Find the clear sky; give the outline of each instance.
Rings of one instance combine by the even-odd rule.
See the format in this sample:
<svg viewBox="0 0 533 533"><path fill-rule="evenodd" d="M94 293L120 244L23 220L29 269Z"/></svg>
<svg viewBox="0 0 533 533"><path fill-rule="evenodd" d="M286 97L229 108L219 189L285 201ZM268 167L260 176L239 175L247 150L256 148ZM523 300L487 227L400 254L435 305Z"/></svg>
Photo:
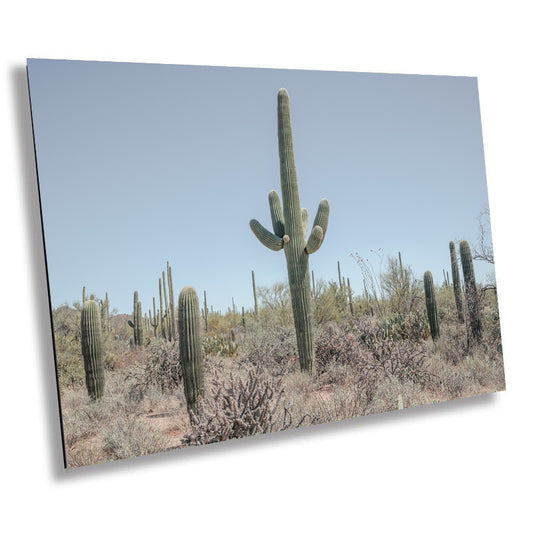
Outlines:
<svg viewBox="0 0 533 533"><path fill-rule="evenodd" d="M53 307L81 299L82 286L101 297L108 291L111 305L121 312L131 312L134 289L139 291L145 312L158 292L158 279L168 260L172 266L176 301L181 287L192 284L201 296L206 289L209 304L224 311L235 297L236 306L252 307L251 270L255 270L257 285L268 285L286 278L285 253L270 251L260 244L249 228L249 219L256 218L271 230L267 194L272 188L281 193L277 139L277 90L284 86L289 92L301 205L308 208L313 221L320 198L328 198L332 209L326 238L319 251L310 256L310 267L321 279L337 279L337 259L356 293L362 291L362 276L350 253L357 252L371 259L370 249L382 248L386 254L397 254L419 274L431 269L437 283L442 281L442 268L450 270L448 241L464 237L473 244L477 235L477 215L488 202L476 77L458 77L163 65L30 59L28 67L46 245ZM490 268L476 261L476 272L480 282Z"/></svg>

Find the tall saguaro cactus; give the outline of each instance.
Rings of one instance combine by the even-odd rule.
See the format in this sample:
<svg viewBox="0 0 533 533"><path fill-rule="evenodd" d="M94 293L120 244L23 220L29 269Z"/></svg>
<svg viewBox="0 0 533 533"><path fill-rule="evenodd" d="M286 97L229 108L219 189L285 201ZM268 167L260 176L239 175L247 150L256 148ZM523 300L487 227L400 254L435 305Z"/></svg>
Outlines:
<svg viewBox="0 0 533 533"><path fill-rule="evenodd" d="M169 293L170 317L170 329L172 340L175 340L176 336L175 308L174 297L173 284L172 275L172 271L168 261L167 262L167 277Z"/></svg>
<svg viewBox="0 0 533 533"><path fill-rule="evenodd" d="M81 316L81 345L84 362L86 386L90 399L95 400L101 398L104 392L104 358L100 312L97 302L92 300L86 300L83 306Z"/></svg>
<svg viewBox="0 0 533 533"><path fill-rule="evenodd" d="M464 323L463 300L461 285L460 275L458 266L456 250L454 242L450 240L449 245L451 263L452 275L454 294L457 311L458 319L460 323Z"/></svg>
<svg viewBox="0 0 533 533"><path fill-rule="evenodd" d="M159 299L160 305L159 314L160 318L161 330L160 328L162 338L167 339L166 332L164 314L163 308L163 304L162 287L161 278L159 278Z"/></svg>
<svg viewBox="0 0 533 533"><path fill-rule="evenodd" d="M149 309L149 317L150 325L153 327L154 331L154 337L157 337L157 330L159 323L159 315L158 311L156 314L156 306L155 297L153 297L153 311L154 315L152 320L151 312Z"/></svg>
<svg viewBox="0 0 533 533"><path fill-rule="evenodd" d="M203 379L202 354L202 346L200 336L200 315L199 300L196 292L193 287L184 287L180 293L178 303L178 329L180 353L180 360L183 372L184 388L187 403L187 407L190 413L196 413L198 406L198 397L202 395L204 390Z"/></svg>
<svg viewBox="0 0 533 533"><path fill-rule="evenodd" d="M257 296L256 290L255 275L254 270L252 270L252 284L253 288L254 304L254 313L257 318L258 313L258 309Z"/></svg>
<svg viewBox="0 0 533 533"><path fill-rule="evenodd" d="M423 278L427 313L430 330L433 341L436 341L440 336L439 320L434 286L433 277L430 271L426 271Z"/></svg>
<svg viewBox="0 0 533 533"><path fill-rule="evenodd" d="M477 341L481 341L483 334L483 328L481 318L480 306L476 283L472 257L470 247L466 240L460 241L460 254L465 286L466 302L469 319L469 327L472 337Z"/></svg>
<svg viewBox="0 0 533 533"><path fill-rule="evenodd" d="M277 193L273 190L269 194L269 203L274 234L270 232L254 219L250 221L250 227L260 242L268 248L275 251L284 250L286 258L293 313L295 325L300 366L301 370L313 375L315 370L311 308L311 294L309 270L309 256L320 248L327 230L330 207L327 199L321 199L310 235L306 242L309 217L307 209L301 209L300 202L294 152L289 97L285 88L278 91L278 135L281 183L283 206Z"/></svg>
<svg viewBox="0 0 533 533"><path fill-rule="evenodd" d="M138 291L134 291L133 321L128 321L128 325L133 328L135 346L144 346L144 332L143 328L142 315L142 307L141 303L138 298Z"/></svg>

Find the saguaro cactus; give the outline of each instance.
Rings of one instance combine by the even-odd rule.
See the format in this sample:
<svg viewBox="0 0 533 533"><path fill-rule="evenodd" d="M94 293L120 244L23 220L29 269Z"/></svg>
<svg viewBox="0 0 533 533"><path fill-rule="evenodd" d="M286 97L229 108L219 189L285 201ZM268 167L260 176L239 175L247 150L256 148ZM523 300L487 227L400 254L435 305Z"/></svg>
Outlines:
<svg viewBox="0 0 533 533"><path fill-rule="evenodd" d="M428 320L433 341L435 341L440 337L440 332L437 305L434 286L433 277L430 271L426 271L424 274L424 286L426 305Z"/></svg>
<svg viewBox="0 0 533 533"><path fill-rule="evenodd" d="M258 312L258 308L257 297L255 279L255 274L253 269L252 272L252 284L253 288L254 304L254 313L257 318Z"/></svg>
<svg viewBox="0 0 533 533"><path fill-rule="evenodd" d="M155 297L153 297L153 310L154 314L152 319L151 311L149 309L149 317L150 325L153 327L154 331L154 337L157 337L157 330L159 323L159 312L156 312L156 306Z"/></svg>
<svg viewBox="0 0 533 533"><path fill-rule="evenodd" d="M173 287L172 272L171 268L167 260L167 277L169 293L170 317L170 329L172 340L175 340L176 336L175 308L175 304Z"/></svg>
<svg viewBox="0 0 533 533"><path fill-rule="evenodd" d="M209 313L208 309L206 292L204 289L204 309L203 316L205 324L205 330L207 333L209 324L208 317Z"/></svg>
<svg viewBox="0 0 533 533"><path fill-rule="evenodd" d="M103 360L104 356L102 338L100 311L97 302L93 300L86 300L83 306L81 316L81 345L84 362L86 386L90 399L95 400L101 398L104 392L104 364Z"/></svg>
<svg viewBox="0 0 533 533"><path fill-rule="evenodd" d="M162 289L161 278L159 278L159 297L160 307L159 312L161 328L161 336L166 339L166 333L164 316L163 307L163 302Z"/></svg>
<svg viewBox="0 0 533 533"><path fill-rule="evenodd" d="M254 219L250 221L250 227L261 243L271 250L277 251L284 249L286 259L301 371L314 375L314 353L311 308L311 294L309 270L309 255L317 251L322 244L327 228L330 208L328 200L324 199L320 202L310 235L306 242L309 217L307 209L301 209L300 202L294 152L290 111L289 94L284 88L278 91L278 136L283 207L277 193L273 190L269 194L269 200L271 216L274 233L270 232Z"/></svg>
<svg viewBox="0 0 533 533"><path fill-rule="evenodd" d="M477 341L481 341L483 334L483 328L481 318L480 306L475 277L472 257L470 247L466 240L460 241L460 253L464 279L466 298L466 302L469 319L469 327L472 337Z"/></svg>
<svg viewBox="0 0 533 533"><path fill-rule="evenodd" d="M463 300L459 270L458 266L456 250L454 242L450 240L449 245L451 263L452 275L454 294L457 311L458 319L460 323L464 323Z"/></svg>
<svg viewBox="0 0 533 533"><path fill-rule="evenodd" d="M129 320L128 325L133 328L134 338L134 342L136 346L144 346L144 336L142 311L142 307L141 303L138 298L138 291L134 291L133 321Z"/></svg>
<svg viewBox="0 0 533 533"><path fill-rule="evenodd" d="M180 353L180 359L183 372L184 388L187 403L187 407L190 413L196 413L198 406L198 397L202 395L204 390L203 381L202 352L202 346L200 336L200 315L199 300L196 292L193 287L184 287L180 293L178 304L178 329Z"/></svg>

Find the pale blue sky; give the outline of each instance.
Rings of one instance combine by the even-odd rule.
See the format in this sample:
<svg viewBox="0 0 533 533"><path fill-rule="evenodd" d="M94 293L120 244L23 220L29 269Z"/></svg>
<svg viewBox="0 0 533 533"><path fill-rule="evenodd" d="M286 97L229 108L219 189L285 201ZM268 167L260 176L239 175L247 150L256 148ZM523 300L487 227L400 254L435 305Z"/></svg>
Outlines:
<svg viewBox="0 0 533 533"><path fill-rule="evenodd" d="M324 244L309 260L316 277L337 279L337 259L356 292L361 291L362 279L351 252L371 258L370 249L382 248L386 254L398 254L420 274L431 269L437 282L442 282L442 268L449 270L449 239L465 238L473 244L477 236L477 214L488 203L476 78L458 77L114 63L30 59L28 65L47 254L53 306L80 300L82 286L102 297L108 290L112 307L130 313L134 289L139 291L145 312L158 292L158 278L168 259L172 265L176 298L182 286L193 285L200 295L206 290L209 304L225 311L234 296L237 306L252 307L251 272L254 268L258 285L268 285L287 276L284 253L270 251L259 243L249 228L249 219L256 218L270 229L267 192L280 189L277 137L276 93L285 86L290 94L296 160L301 200L313 220L320 198L327 197L331 205L330 223ZM480 281L489 270L485 264L475 263Z"/></svg>

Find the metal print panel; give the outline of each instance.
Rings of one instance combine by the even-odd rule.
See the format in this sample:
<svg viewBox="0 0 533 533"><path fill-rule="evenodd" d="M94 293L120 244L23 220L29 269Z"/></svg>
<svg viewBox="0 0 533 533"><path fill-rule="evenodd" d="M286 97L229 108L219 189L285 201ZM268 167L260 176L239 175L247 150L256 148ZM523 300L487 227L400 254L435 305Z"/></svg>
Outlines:
<svg viewBox="0 0 533 533"><path fill-rule="evenodd" d="M70 468L401 409L504 390L505 384L476 78L458 77L42 60L27 61L47 263L66 466Z"/></svg>

